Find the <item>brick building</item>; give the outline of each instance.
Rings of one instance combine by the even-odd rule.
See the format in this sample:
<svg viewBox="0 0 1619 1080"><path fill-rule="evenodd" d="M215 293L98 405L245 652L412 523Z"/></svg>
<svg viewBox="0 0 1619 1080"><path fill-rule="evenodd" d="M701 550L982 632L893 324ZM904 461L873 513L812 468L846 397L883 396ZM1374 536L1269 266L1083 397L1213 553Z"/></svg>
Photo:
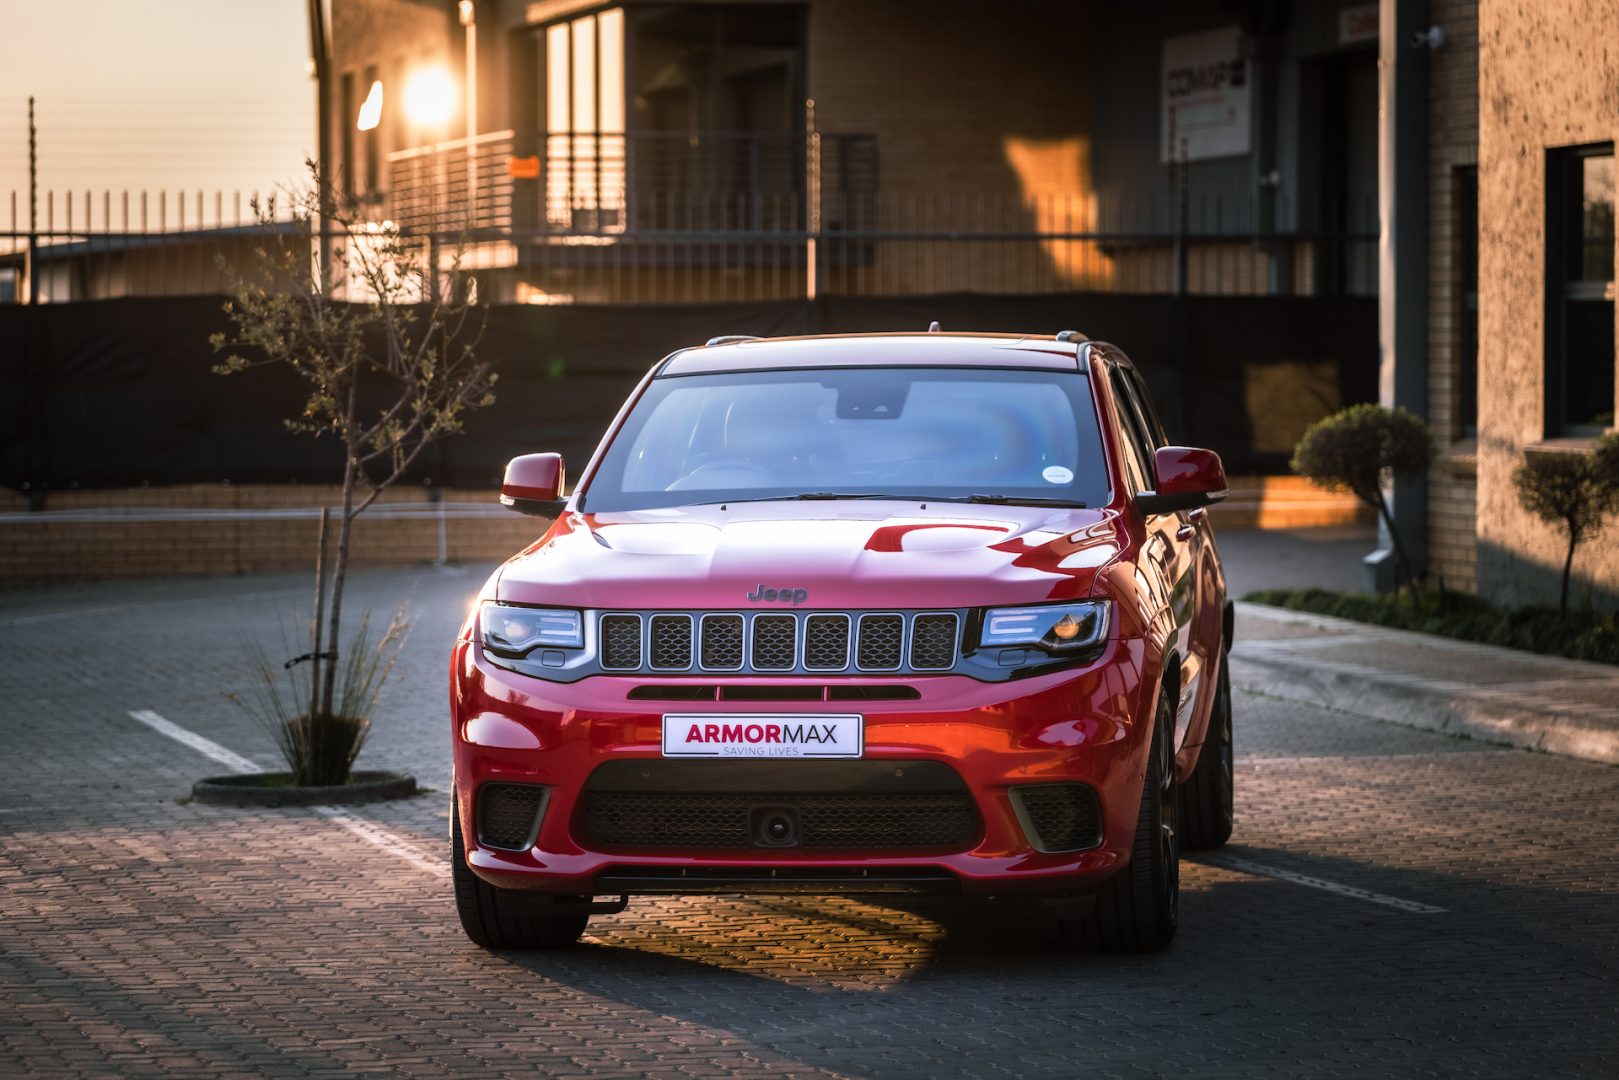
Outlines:
<svg viewBox="0 0 1619 1080"><path fill-rule="evenodd" d="M1567 0L1554 5L1528 0L1485 0L1479 5L1479 81L1478 300L1478 579L1480 593L1502 603L1554 603L1563 554L1562 539L1518 507L1510 475L1525 454L1562 449L1589 449L1596 435L1613 428L1615 404L1615 143L1619 135L1619 1ZM1619 547L1611 532L1576 555L1573 603L1587 595L1597 607L1619 608Z"/></svg>
<svg viewBox="0 0 1619 1080"><path fill-rule="evenodd" d="M329 121L342 185L395 222L482 239L473 257L501 298L539 302L765 298L806 295L811 271L802 236L816 233L815 288L840 294L1102 291L1370 295L1376 290L1376 3L1327 0L1255 5L1206 0L1170 0L1146 15L1097 0L1013 0L992 12L966 0L747 0L743 2L536 0L334 0ZM425 127L400 108L412 72L438 67L460 96L447 119ZM361 133L354 118L380 85L382 121Z"/></svg>
<svg viewBox="0 0 1619 1080"><path fill-rule="evenodd" d="M1428 283L1428 417L1440 453L1428 479L1428 570L1447 587L1473 593L1477 588L1476 514L1478 345L1478 174L1479 78L1478 0L1431 0L1427 17L1446 34L1443 47L1430 51L1430 92L1428 176L1430 273Z"/></svg>

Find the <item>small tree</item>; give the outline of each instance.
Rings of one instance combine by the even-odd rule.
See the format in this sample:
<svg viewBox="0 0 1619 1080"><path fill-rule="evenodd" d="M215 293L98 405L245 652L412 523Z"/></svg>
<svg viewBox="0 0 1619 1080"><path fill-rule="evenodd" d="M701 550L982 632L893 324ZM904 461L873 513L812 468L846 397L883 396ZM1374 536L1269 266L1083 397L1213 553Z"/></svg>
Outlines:
<svg viewBox="0 0 1619 1080"><path fill-rule="evenodd" d="M1423 421L1402 408L1392 410L1375 404L1358 404L1313 423L1300 440L1290 464L1297 473L1332 490L1349 490L1359 501L1375 510L1388 529L1403 580L1407 583L1413 607L1419 606L1414 570L1384 494L1384 485L1391 476L1424 472L1431 463L1435 453L1430 431Z"/></svg>
<svg viewBox="0 0 1619 1080"><path fill-rule="evenodd" d="M1602 437L1595 453L1568 452L1530 453L1512 475L1520 504L1541 520L1560 527L1568 542L1561 578L1560 612L1566 615L1572 563L1579 544L1600 534L1608 515L1619 509L1619 436L1610 433Z"/></svg>
<svg viewBox="0 0 1619 1080"><path fill-rule="evenodd" d="M466 410L492 403L495 375L475 351L483 326L474 316L472 283L460 276L460 246L451 249L404 234L394 223L362 221L353 201L322 194L320 173L310 162L311 185L253 207L265 231L248 267L238 272L225 310L236 332L211 336L214 350L227 354L214 371L233 376L264 365L284 366L306 383L307 397L299 414L283 421L289 430L334 439L342 461L336 549L328 591L324 574L325 530L316 557L315 607L307 688L307 712L287 721L308 727L289 736L303 746L337 748L298 778L303 783L344 783L357 744L340 747L343 731L363 739L365 727L333 706L376 697L336 685L339 672L369 679L370 669L342 663L339 652L344 587L353 523L389 486L403 477L430 444L459 430ZM340 266L343 299L333 295ZM330 266L319 255L323 248L330 252Z"/></svg>

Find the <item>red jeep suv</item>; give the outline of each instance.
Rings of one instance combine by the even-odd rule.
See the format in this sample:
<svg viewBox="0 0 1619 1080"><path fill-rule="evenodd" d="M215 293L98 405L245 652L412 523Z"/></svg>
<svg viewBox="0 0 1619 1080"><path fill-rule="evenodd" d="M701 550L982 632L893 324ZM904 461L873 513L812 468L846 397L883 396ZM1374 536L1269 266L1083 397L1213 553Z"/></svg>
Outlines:
<svg viewBox="0 0 1619 1080"><path fill-rule="evenodd" d="M460 633L450 666L454 770L452 865L459 916L471 940L490 948L548 948L576 942L591 914L621 911L631 894L913 893L1040 898L1070 944L1142 951L1166 946L1177 928L1180 850L1221 845L1232 830L1232 739L1225 653L1232 634L1223 576L1205 508L1226 494L1223 467L1214 452L1168 445L1140 377L1121 350L1068 331L1053 336L931 333L716 340L665 357L637 386L564 503L562 460L549 453L510 462L500 500L520 512L558 516L546 534L491 576Z"/></svg>

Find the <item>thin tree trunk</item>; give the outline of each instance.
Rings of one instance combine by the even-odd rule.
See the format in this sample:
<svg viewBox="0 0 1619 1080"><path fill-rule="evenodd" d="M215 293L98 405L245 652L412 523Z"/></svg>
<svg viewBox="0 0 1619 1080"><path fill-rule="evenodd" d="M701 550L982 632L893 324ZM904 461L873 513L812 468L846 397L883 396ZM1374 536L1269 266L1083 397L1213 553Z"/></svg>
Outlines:
<svg viewBox="0 0 1619 1080"><path fill-rule="evenodd" d="M1571 527L1569 531L1569 542L1562 572L1560 600L1560 614L1566 617L1572 563L1579 538L1577 533Z"/></svg>
<svg viewBox="0 0 1619 1080"><path fill-rule="evenodd" d="M331 607L327 638L328 647L332 657L325 670L322 704L324 715L332 715L335 678L340 648L339 634L342 599L353 519L354 490L358 465L358 447L352 443L356 402L357 374L351 379L346 407L345 447L346 457L343 481L342 508L338 536L338 546L330 593Z"/></svg>
<svg viewBox="0 0 1619 1080"><path fill-rule="evenodd" d="M329 524L329 509L323 506L320 511L315 579L315 598L312 631L311 682L308 705L309 715L312 719L318 711L322 687L321 674L322 635L325 610L325 559L328 542Z"/></svg>
<svg viewBox="0 0 1619 1080"><path fill-rule="evenodd" d="M1420 610L1420 601L1413 570L1406 552L1401 538L1383 493L1378 490L1378 510L1389 532L1400 568L1408 589L1414 612Z"/></svg>

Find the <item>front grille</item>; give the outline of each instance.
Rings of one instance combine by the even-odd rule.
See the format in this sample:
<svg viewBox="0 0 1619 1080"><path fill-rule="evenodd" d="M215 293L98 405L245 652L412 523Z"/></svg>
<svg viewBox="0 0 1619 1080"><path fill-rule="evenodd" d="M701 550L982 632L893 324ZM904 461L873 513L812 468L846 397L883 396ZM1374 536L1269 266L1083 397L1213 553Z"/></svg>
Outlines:
<svg viewBox="0 0 1619 1080"><path fill-rule="evenodd" d="M1015 786L1011 793L1017 805L1024 828L1032 845L1042 852L1062 852L1082 850L1097 846L1102 841L1102 823L1099 805L1094 790L1085 784L1048 784Z"/></svg>
<svg viewBox="0 0 1619 1080"><path fill-rule="evenodd" d="M477 799L477 831L480 844L488 847L511 850L526 850L531 846L538 831L540 816L545 805L548 789L542 786L492 783L479 787Z"/></svg>
<svg viewBox="0 0 1619 1080"><path fill-rule="evenodd" d="M659 614L651 617L650 667L659 670L684 670L690 667L692 662L692 617L684 614Z"/></svg>
<svg viewBox="0 0 1619 1080"><path fill-rule="evenodd" d="M952 670L959 654L961 613L948 611L900 612L621 612L601 613L598 620L599 661L602 671L667 673L700 671L772 674L850 672L939 672Z"/></svg>
<svg viewBox="0 0 1619 1080"><path fill-rule="evenodd" d="M659 848L740 849L758 847L752 822L756 809L795 811L798 821L798 842L791 846L802 849L872 850L961 849L974 843L981 828L973 801L965 794L872 794L796 795L627 792L593 792L584 796L582 831L590 841L604 846L649 849Z"/></svg>
<svg viewBox="0 0 1619 1080"><path fill-rule="evenodd" d="M602 666L609 669L624 670L633 670L641 666L641 620L639 615L604 615L601 621L601 646Z"/></svg>
<svg viewBox="0 0 1619 1080"><path fill-rule="evenodd" d="M896 614L867 614L860 617L857 665L864 670L897 670L901 665L904 622L903 616Z"/></svg>
<svg viewBox="0 0 1619 1080"><path fill-rule="evenodd" d="M948 669L955 663L957 617L952 613L918 614L913 622L910 650L910 667L917 669Z"/></svg>
<svg viewBox="0 0 1619 1080"><path fill-rule="evenodd" d="M793 615L759 615L754 618L750 658L751 666L760 670L787 670L794 667L796 659L796 642L797 620Z"/></svg>

